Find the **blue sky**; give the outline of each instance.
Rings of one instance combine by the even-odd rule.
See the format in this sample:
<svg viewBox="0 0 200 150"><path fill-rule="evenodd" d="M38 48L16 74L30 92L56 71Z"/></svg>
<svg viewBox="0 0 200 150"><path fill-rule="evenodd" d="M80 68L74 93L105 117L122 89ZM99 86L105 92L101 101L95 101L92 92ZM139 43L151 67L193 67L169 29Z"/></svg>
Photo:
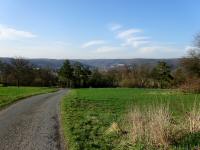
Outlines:
<svg viewBox="0 0 200 150"><path fill-rule="evenodd" d="M199 8L200 4L200 0L0 0L0 57L15 57L20 56L30 58L81 58L85 59L98 58L168 58L181 57L185 55L187 51L192 45L192 41L195 34L200 31L200 12Z"/></svg>

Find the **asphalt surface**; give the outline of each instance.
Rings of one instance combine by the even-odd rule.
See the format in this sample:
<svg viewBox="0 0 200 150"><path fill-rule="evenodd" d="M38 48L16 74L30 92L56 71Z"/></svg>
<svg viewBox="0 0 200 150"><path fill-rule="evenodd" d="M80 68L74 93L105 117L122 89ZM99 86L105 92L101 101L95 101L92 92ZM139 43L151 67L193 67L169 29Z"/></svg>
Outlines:
<svg viewBox="0 0 200 150"><path fill-rule="evenodd" d="M67 90L61 90L57 92L35 96L26 99L18 102L5 109L0 112L0 150L58 150L62 149L62 146L59 129L59 104L62 97L66 94Z"/></svg>

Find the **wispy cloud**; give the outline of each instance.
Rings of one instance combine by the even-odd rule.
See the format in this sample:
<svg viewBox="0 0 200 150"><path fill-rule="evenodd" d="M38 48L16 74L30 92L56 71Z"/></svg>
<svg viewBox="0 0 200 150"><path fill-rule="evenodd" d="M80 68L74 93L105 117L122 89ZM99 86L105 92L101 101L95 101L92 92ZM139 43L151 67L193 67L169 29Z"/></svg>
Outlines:
<svg viewBox="0 0 200 150"><path fill-rule="evenodd" d="M125 38L128 38L134 36L132 35L136 33L140 33L143 31L139 29L127 29L129 30L124 30L119 32L117 36L119 38L123 38L121 39Z"/></svg>
<svg viewBox="0 0 200 150"><path fill-rule="evenodd" d="M0 25L0 40L15 40L21 38L19 39L24 38L33 38L37 36L32 33L27 31L19 30L9 27L2 25Z"/></svg>
<svg viewBox="0 0 200 150"><path fill-rule="evenodd" d="M136 38L129 38L125 39L125 42L120 45L125 46L131 46L133 48L137 48L141 46L143 46L150 43L150 41L148 40L143 40L139 38L138 39Z"/></svg>
<svg viewBox="0 0 200 150"><path fill-rule="evenodd" d="M161 56L166 57L164 56L169 56L172 54L178 56L178 52L182 51L181 50L181 48L175 44L173 42L173 44L168 42L162 43L158 41L153 40L151 37L145 35L145 33L143 29L137 28L131 28L125 29L121 24L118 28L118 24L116 25L111 26L110 31L112 31L117 39L121 41L118 47L122 50L127 53L134 54L133 56L146 57L150 57ZM103 51L103 50L104 49L100 50Z"/></svg>
<svg viewBox="0 0 200 150"><path fill-rule="evenodd" d="M112 31L116 31L122 28L122 25L115 23L113 23L109 25L110 30Z"/></svg>
<svg viewBox="0 0 200 150"><path fill-rule="evenodd" d="M92 46L101 45L107 43L103 40L94 40L87 42L82 45L81 47L83 48L87 48Z"/></svg>
<svg viewBox="0 0 200 150"><path fill-rule="evenodd" d="M118 32L116 36L117 38L122 40L123 43L120 45L125 46L131 46L132 48L136 48L140 46L146 45L146 44L150 43L150 38L145 36L141 36L137 34L141 34L143 31L141 29L137 29L131 28L131 29L120 31Z"/></svg>

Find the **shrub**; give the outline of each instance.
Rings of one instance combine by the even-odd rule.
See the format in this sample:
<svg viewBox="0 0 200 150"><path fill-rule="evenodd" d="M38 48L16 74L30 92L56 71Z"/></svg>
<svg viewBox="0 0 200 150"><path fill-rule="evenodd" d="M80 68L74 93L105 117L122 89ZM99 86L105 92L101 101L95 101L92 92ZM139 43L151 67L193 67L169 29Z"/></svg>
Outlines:
<svg viewBox="0 0 200 150"><path fill-rule="evenodd" d="M180 88L181 90L181 91L185 92L200 93L200 78L191 78L187 79L187 80L183 85L182 84Z"/></svg>

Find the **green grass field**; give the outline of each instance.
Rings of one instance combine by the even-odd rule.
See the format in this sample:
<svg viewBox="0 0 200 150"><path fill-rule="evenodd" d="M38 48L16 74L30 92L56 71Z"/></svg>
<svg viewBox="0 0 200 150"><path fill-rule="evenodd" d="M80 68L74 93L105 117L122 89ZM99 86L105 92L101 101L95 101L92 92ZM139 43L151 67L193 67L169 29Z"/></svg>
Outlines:
<svg viewBox="0 0 200 150"><path fill-rule="evenodd" d="M151 89L140 89L118 88L109 88L107 89L79 89L71 90L70 94L65 97L62 102L62 121L66 139L70 149L76 150L81 150L86 149L90 150L97 149L103 150L114 149L119 149L118 147L119 141L121 137L114 135L109 135L105 134L107 129L110 127L113 122L117 122L119 124L123 124L124 115L130 111L130 109L136 106L142 109L150 105L158 105L160 104L169 106L169 108L175 120L177 120L182 117L183 112L189 111L192 106L196 103L200 103L200 95L196 94L186 94L176 91L171 90ZM195 139L196 144L200 144L200 141ZM198 136L199 140L200 138L199 134Z"/></svg>
<svg viewBox="0 0 200 150"><path fill-rule="evenodd" d="M39 94L51 92L56 91L56 89L55 88L51 88L35 87L18 87L20 88L16 87L0 87L0 108L2 108L8 105L13 103L14 102L23 98Z"/></svg>

